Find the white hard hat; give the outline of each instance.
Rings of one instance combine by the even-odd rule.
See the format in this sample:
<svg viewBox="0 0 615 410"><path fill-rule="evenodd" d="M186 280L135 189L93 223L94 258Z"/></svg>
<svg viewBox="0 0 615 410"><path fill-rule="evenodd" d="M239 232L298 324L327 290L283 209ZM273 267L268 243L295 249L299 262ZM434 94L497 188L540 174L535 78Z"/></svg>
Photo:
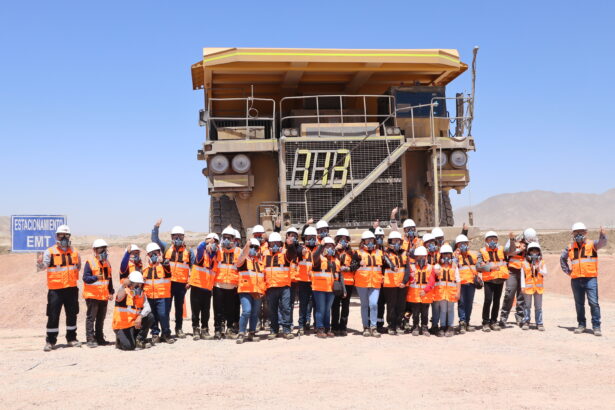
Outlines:
<svg viewBox="0 0 615 410"><path fill-rule="evenodd" d="M578 223L573 224L572 229L572 231L583 230L587 230L587 229L584 223L580 222L576 222Z"/></svg>
<svg viewBox="0 0 615 410"><path fill-rule="evenodd" d="M444 233L442 229L438 227L434 227L436 228L433 228L431 234L436 238L444 237Z"/></svg>
<svg viewBox="0 0 615 410"><path fill-rule="evenodd" d="M229 235L234 237L235 235L235 230L231 227L227 227L222 231L222 235Z"/></svg>
<svg viewBox="0 0 615 410"><path fill-rule="evenodd" d="M254 234L261 233L265 233L265 230L263 226L261 225L255 225L252 230L253 235Z"/></svg>
<svg viewBox="0 0 615 410"><path fill-rule="evenodd" d="M498 234L494 231L489 231L485 233L484 238L486 239L490 237L494 237L498 238Z"/></svg>
<svg viewBox="0 0 615 410"><path fill-rule="evenodd" d="M411 219L405 219L403 223L403 228L405 228L416 227L416 226L415 222Z"/></svg>
<svg viewBox="0 0 615 410"><path fill-rule="evenodd" d="M402 239L402 236L400 232L396 231L391 231L388 237L388 239L389 241L393 239Z"/></svg>
<svg viewBox="0 0 615 410"><path fill-rule="evenodd" d="M106 242L102 239L96 239L93 243L92 248L106 247L108 246Z"/></svg>
<svg viewBox="0 0 615 410"><path fill-rule="evenodd" d="M435 238L431 233L427 233L423 235L422 239L424 243L428 242L429 241L436 239Z"/></svg>
<svg viewBox="0 0 615 410"><path fill-rule="evenodd" d="M143 284L144 282L142 273L138 271L134 271L130 273L128 277L129 281L133 283L139 283Z"/></svg>
<svg viewBox="0 0 615 410"><path fill-rule="evenodd" d="M153 243L149 243L146 247L146 253L148 254L152 252L157 250L161 250L160 246L156 243L152 242Z"/></svg>
<svg viewBox="0 0 615 410"><path fill-rule="evenodd" d="M536 242L537 240L537 232L532 228L528 228L524 230L523 235L524 240L529 243L530 242Z"/></svg>
<svg viewBox="0 0 615 410"><path fill-rule="evenodd" d="M327 222L328 221L323 220L319 220L316 225L316 229L326 228L330 227L329 226Z"/></svg>
<svg viewBox="0 0 615 410"><path fill-rule="evenodd" d="M237 239L241 239L241 235L239 231L235 229L233 230L234 232L234 237Z"/></svg>
<svg viewBox="0 0 615 410"><path fill-rule="evenodd" d="M382 235L382 237L385 233L383 228L381 227L376 227L375 230L374 234L377 235Z"/></svg>
<svg viewBox="0 0 615 410"><path fill-rule="evenodd" d="M294 233L298 235L299 234L298 230L294 227L291 226L291 227L286 230L286 235L291 234L289 233Z"/></svg>
<svg viewBox="0 0 615 410"><path fill-rule="evenodd" d="M179 226L174 226L171 231L171 234L180 234L184 235L185 233L183 227Z"/></svg>
<svg viewBox="0 0 615 410"><path fill-rule="evenodd" d="M215 233L211 232L213 233L209 233L206 237L206 239L214 239L219 242L219 236Z"/></svg>
<svg viewBox="0 0 615 410"><path fill-rule="evenodd" d="M444 244L440 249L440 254L447 253L453 253L452 247L448 244Z"/></svg>
<svg viewBox="0 0 615 410"><path fill-rule="evenodd" d="M56 233L57 234L61 234L61 233L70 235L71 233L70 229L68 225L61 225L57 228Z"/></svg>
<svg viewBox="0 0 615 410"><path fill-rule="evenodd" d="M466 235L461 234L457 236L455 240L456 243L469 242L469 241Z"/></svg>
<svg viewBox="0 0 615 410"><path fill-rule="evenodd" d="M306 236L312 236L310 235L316 236L317 234L317 232L315 228L313 227L307 227L305 230L303 235Z"/></svg>
<svg viewBox="0 0 615 410"><path fill-rule="evenodd" d="M257 239L253 238L251 238L250 241L250 246L256 246L260 247L260 243Z"/></svg>
<svg viewBox="0 0 615 410"><path fill-rule="evenodd" d="M427 251L425 247L423 246L418 246L414 251L414 256L427 256Z"/></svg>
<svg viewBox="0 0 615 410"><path fill-rule="evenodd" d="M335 236L337 237L339 236L343 236L350 237L349 231L345 228L341 228L339 229L338 229Z"/></svg>
<svg viewBox="0 0 615 410"><path fill-rule="evenodd" d="M323 242L326 246L326 244L331 244L335 245L335 240L334 242L333 238L327 236L327 237L324 238Z"/></svg>
<svg viewBox="0 0 615 410"><path fill-rule="evenodd" d="M368 230L366 231L364 231L361 236L361 240L370 239L375 239L375 237L374 233Z"/></svg>
<svg viewBox="0 0 615 410"><path fill-rule="evenodd" d="M282 242L282 238L280 234L278 232L274 232L270 234L268 238L268 242Z"/></svg>
<svg viewBox="0 0 615 410"><path fill-rule="evenodd" d="M529 242L527 249L528 251L532 249L537 249L541 251L541 248L538 242L531 242L530 244Z"/></svg>
<svg viewBox="0 0 615 410"><path fill-rule="evenodd" d="M130 252L135 251L140 251L140 248L135 244L131 244L130 248Z"/></svg>

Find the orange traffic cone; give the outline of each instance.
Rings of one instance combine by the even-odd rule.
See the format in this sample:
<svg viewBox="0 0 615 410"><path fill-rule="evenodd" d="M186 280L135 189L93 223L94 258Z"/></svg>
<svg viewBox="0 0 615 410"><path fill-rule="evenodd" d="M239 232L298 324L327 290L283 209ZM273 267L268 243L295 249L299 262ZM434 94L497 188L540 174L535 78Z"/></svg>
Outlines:
<svg viewBox="0 0 615 410"><path fill-rule="evenodd" d="M188 317L186 305L186 301L184 299L183 308L183 319L187 319Z"/></svg>

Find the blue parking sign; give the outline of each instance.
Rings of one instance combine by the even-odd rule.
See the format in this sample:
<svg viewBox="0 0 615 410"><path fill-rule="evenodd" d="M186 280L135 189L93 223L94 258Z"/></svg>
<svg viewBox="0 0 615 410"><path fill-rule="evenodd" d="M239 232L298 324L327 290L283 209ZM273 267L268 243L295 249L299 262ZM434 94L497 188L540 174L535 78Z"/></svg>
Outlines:
<svg viewBox="0 0 615 410"><path fill-rule="evenodd" d="M12 252L38 252L43 251L56 243L55 232L59 226L67 223L67 216L59 215L12 215L11 220L12 246Z"/></svg>

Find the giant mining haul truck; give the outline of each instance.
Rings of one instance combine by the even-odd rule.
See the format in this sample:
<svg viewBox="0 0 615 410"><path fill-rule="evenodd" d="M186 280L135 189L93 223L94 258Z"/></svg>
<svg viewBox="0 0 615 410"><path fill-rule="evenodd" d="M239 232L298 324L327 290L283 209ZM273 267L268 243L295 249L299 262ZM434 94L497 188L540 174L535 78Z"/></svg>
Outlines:
<svg viewBox="0 0 615 410"><path fill-rule="evenodd" d="M471 92L447 95L446 86L468 69L454 49L289 49L255 48L204 48L203 59L191 66L193 89L204 89L204 106L199 115L199 125L206 127L205 139L196 156L207 164L203 170L210 196L210 230L218 233L229 223L245 235L248 228L260 223L270 230L278 217L285 226L302 224L309 219L325 219L331 227L366 228L378 219L388 220L391 210L399 206L401 218L410 217L420 226L452 226L454 222L449 195L450 190L460 191L468 185L467 152L475 149L472 129L474 94L474 68Z"/></svg>

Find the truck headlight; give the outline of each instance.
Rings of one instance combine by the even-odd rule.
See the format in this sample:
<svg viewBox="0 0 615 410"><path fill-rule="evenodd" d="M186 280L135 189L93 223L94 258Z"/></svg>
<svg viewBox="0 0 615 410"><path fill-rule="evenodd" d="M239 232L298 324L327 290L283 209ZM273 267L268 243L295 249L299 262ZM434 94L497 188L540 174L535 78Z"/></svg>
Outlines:
<svg viewBox="0 0 615 410"><path fill-rule="evenodd" d="M436 155L436 163L438 167L443 167L447 164L448 160L446 153L440 150L439 150L437 154Z"/></svg>
<svg viewBox="0 0 615 410"><path fill-rule="evenodd" d="M466 165L467 161L467 153L461 150L455 150L451 152L450 157L451 165L456 168L462 168Z"/></svg>
<svg viewBox="0 0 615 410"><path fill-rule="evenodd" d="M229 167L229 162L228 158L224 155L219 154L210 159L209 164L209 166L213 172L217 174L221 174L227 171Z"/></svg>
<svg viewBox="0 0 615 410"><path fill-rule="evenodd" d="M233 157L232 162L232 169L237 173L245 173L249 171L251 164L251 162L248 156L244 154L238 154Z"/></svg>

